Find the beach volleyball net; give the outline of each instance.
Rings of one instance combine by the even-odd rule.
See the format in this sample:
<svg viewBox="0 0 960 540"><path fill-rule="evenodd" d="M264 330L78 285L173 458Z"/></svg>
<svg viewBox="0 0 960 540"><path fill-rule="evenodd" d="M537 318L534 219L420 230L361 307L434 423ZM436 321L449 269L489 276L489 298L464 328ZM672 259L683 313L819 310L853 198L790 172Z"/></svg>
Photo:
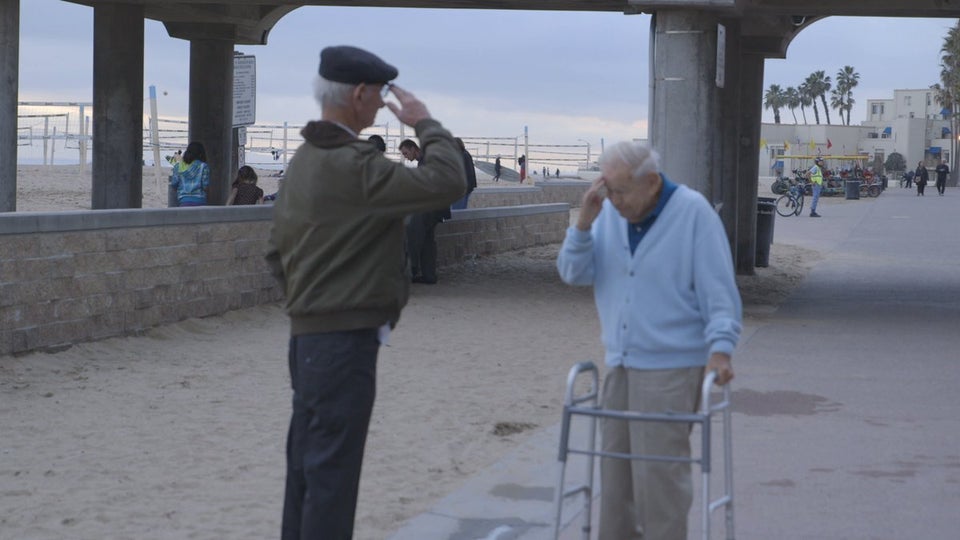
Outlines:
<svg viewBox="0 0 960 540"><path fill-rule="evenodd" d="M49 102L29 101L18 103L17 124L18 164L51 165L80 165L81 173L92 157L92 127L93 107L89 102ZM567 173L592 166L590 144L584 141L572 144L537 144L522 134L514 136L490 136L460 135L467 150L477 164L488 163L490 168L499 157L504 168L520 170L520 157L525 159L527 176L556 176L560 169ZM295 151L304 141L300 134L304 124L283 123L260 123L240 129L238 133L238 151L243 163L261 169L283 171ZM189 143L189 121L184 118L157 116L156 121L147 113L143 122L143 157L145 166L169 167ZM374 125L360 133L363 139L375 134L385 139L387 157L399 161L403 159L399 151L399 143L406 138L416 139L413 130L396 122Z"/></svg>
<svg viewBox="0 0 960 540"><path fill-rule="evenodd" d="M17 110L17 129L18 163L29 164L82 164L90 142L89 129L92 104L76 102L19 102Z"/></svg>

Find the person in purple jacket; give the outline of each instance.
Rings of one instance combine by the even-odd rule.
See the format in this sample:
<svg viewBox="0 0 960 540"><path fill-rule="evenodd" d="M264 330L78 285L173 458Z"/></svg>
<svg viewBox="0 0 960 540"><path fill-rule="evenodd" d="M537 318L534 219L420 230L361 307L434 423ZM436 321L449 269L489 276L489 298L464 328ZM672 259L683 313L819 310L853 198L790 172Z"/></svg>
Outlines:
<svg viewBox="0 0 960 540"><path fill-rule="evenodd" d="M719 216L701 193L670 181L660 170L658 153L636 142L621 142L607 149L598 160L602 174L585 194L576 225L569 227L556 264L564 283L593 287L601 328L606 367L601 402L605 409L655 413L695 411L705 370L716 371L718 384L725 384L734 376L731 359L741 331L742 310L728 239ZM600 540L656 539L682 540L687 538L687 515L693 500L689 463L658 462L605 458L601 459L601 505L599 533ZM643 422L603 419L601 423L602 448L605 452L689 457L689 425L681 423Z"/></svg>

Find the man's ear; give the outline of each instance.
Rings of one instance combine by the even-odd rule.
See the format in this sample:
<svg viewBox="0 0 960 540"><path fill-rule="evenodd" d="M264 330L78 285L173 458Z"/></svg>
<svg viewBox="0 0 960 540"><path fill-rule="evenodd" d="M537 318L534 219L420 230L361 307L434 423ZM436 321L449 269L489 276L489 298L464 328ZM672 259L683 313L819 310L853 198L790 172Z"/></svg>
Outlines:
<svg viewBox="0 0 960 540"><path fill-rule="evenodd" d="M366 88L366 83L362 83L355 85L351 93L351 102L361 102L363 99L363 95Z"/></svg>

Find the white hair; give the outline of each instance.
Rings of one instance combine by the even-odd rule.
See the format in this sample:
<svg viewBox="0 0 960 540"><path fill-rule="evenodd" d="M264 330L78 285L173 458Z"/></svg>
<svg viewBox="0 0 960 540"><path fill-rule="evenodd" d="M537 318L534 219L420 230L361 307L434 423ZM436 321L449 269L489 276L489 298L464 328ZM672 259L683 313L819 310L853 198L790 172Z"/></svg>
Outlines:
<svg viewBox="0 0 960 540"><path fill-rule="evenodd" d="M316 101L322 108L327 107L341 107L348 104L352 92L355 87L353 84L337 82L328 80L317 74L314 80L314 96Z"/></svg>
<svg viewBox="0 0 960 540"><path fill-rule="evenodd" d="M611 166L624 165L631 171L631 178L638 179L648 174L660 172L659 155L655 150L641 143L630 141L623 141L614 144L606 149L597 161L601 168L605 165Z"/></svg>

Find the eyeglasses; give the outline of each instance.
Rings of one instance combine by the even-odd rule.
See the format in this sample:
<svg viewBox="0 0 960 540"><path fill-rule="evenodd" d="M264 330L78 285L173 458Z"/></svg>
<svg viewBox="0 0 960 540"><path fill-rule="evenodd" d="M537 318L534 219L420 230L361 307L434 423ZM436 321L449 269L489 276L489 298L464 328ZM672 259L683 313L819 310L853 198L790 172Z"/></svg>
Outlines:
<svg viewBox="0 0 960 540"><path fill-rule="evenodd" d="M390 93L393 86L393 84L389 82L388 82L384 84L380 90L381 97L385 99L387 98Z"/></svg>

